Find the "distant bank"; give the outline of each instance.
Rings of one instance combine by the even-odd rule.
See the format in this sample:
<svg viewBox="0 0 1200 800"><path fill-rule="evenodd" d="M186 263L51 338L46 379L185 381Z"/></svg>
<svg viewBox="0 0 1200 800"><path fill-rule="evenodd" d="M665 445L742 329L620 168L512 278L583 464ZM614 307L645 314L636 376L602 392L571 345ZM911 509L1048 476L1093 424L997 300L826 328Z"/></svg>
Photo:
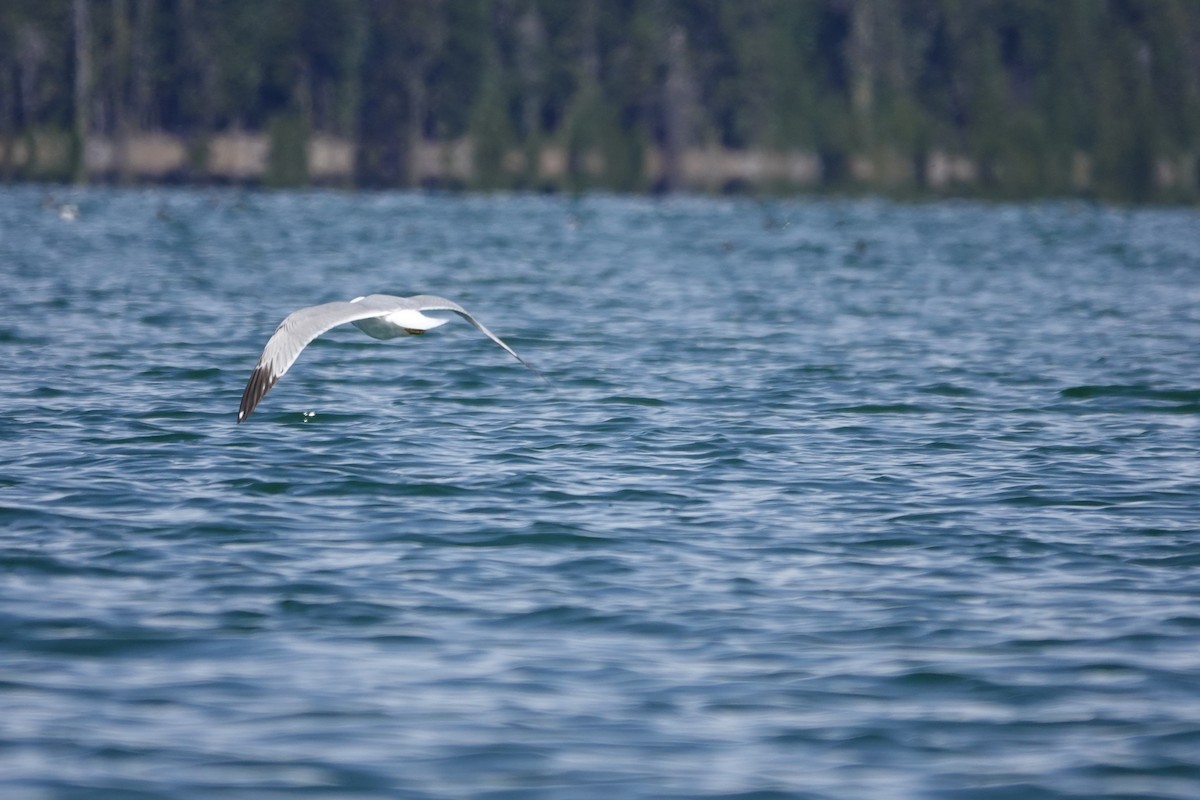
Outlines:
<svg viewBox="0 0 1200 800"><path fill-rule="evenodd" d="M517 188L541 191L563 191L585 188L614 188L650 191L669 189L713 193L760 193L828 190L978 196L1013 196L1003 175L991 173L968 156L935 150L919 158L905 158L893 153L850 156L835 162L809 151L776 152L708 147L685 148L670 165L660 148L648 144L634 154L632 186L606 186L604 154L597 151L575 156L564 147L546 146L532 154L516 148L502 154L490 169L468 136L450 141L418 141L405 152L405 180L398 185L457 188ZM164 132L135 133L121 141L100 135L91 135L80 153L69 133L46 132L0 140L0 179L7 181L65 181L82 176L87 182L121 184L225 184L279 187L380 185L364 173L364 152L349 139L321 134L297 142L258 132L233 131L194 140ZM1166 200L1193 201L1198 182L1196 157L1188 156L1160 160L1153 165L1153 196ZM1077 152L1060 168L1070 175L1070 190L1079 197L1093 194L1092 158Z"/></svg>
<svg viewBox="0 0 1200 800"><path fill-rule="evenodd" d="M294 0L1 0L0 5L0 181L232 183L273 187L324 185L369 188L426 186L543 191L865 192L900 197L953 195L1006 199L1075 196L1119 202L1199 202L1200 183L1200 0L1044 0L952 2L944 0L453 0L298 2Z"/></svg>

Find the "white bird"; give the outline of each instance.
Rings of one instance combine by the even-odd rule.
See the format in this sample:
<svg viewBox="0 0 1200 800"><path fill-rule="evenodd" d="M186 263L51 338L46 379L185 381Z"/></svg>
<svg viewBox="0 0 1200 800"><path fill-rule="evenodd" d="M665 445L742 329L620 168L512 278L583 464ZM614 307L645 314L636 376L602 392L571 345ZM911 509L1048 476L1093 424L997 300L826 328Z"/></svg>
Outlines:
<svg viewBox="0 0 1200 800"><path fill-rule="evenodd" d="M245 420L274 385L288 370L305 347L320 334L341 324L351 323L374 339L389 339L404 335L416 335L449 322L448 318L426 316L423 311L449 311L458 314L528 368L546 380L542 374L457 303L441 297L426 295L408 297L374 294L348 301L338 301L299 309L286 317L268 341L245 387L238 413L238 424Z"/></svg>

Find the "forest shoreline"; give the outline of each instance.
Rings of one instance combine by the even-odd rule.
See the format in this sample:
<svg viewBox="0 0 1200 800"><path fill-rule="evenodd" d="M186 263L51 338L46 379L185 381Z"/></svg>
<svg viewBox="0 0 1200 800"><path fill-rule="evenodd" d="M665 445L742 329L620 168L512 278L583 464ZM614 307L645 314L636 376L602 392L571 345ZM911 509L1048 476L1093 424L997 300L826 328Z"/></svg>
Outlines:
<svg viewBox="0 0 1200 800"><path fill-rule="evenodd" d="M1200 4L1189 0L928 2L924 0L627 0L440 0L436 2L314 1L11 0L0 4L0 181L212 184L553 191L819 193L1008 198L1080 197L1122 203L1198 203L1200 187Z"/></svg>
<svg viewBox="0 0 1200 800"><path fill-rule="evenodd" d="M79 182L126 185L239 185L283 188L308 186L355 187L361 183L360 152L350 138L317 133L298 144L279 144L270 133L234 130L196 139L160 131L138 132L122 139L93 134L80 149L68 133L43 132L19 137L0 138L0 180L7 182ZM925 195L1013 197L1001 175L990 175L968 156L934 149L918 161L890 151L848 156L842 163L831 164L815 151L738 150L716 146L686 148L668 173L665 153L655 145L645 145L640 154L641 191L659 191L669 184L673 190L716 194L840 190L900 195ZM604 168L602 153L587 153L574 164L567 147L548 145L532 154L513 148L502 155L499 174L485 187L470 136L448 141L421 140L409 146L409 186L456 188L511 188L542 191L560 191L601 187ZM1191 157L1158 160L1153 169L1155 197L1188 202L1197 183L1197 160ZM1074 153L1068 166L1073 197L1094 196L1093 165L1087 153Z"/></svg>

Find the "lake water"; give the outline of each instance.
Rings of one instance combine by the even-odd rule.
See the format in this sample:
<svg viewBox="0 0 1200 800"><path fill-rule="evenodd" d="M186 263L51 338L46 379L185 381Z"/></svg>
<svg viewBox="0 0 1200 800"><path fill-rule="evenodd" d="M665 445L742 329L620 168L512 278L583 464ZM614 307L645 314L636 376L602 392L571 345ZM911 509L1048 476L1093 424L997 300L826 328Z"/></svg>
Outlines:
<svg viewBox="0 0 1200 800"><path fill-rule="evenodd" d="M783 201L92 189L0 188L0 447L0 797L13 798L491 798L983 799L1200 798L1200 215L1194 210L832 200ZM378 342L347 325L317 339L245 424L234 424L241 391L267 337L292 309L374 292L442 294L460 302L553 381L553 390L461 320L420 337ZM76 204L77 219L61 219L54 203Z"/></svg>

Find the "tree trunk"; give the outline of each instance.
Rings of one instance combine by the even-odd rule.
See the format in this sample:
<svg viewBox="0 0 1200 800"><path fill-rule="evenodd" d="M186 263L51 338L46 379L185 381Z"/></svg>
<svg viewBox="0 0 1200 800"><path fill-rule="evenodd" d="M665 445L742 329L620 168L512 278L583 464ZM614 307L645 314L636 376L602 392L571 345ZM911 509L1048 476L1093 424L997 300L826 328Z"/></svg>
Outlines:
<svg viewBox="0 0 1200 800"><path fill-rule="evenodd" d="M874 142L872 125L875 102L876 66L877 59L875 38L876 20L876 9L873 0L862 0L851 7L852 18L848 54L851 64L851 99L854 121L863 142L869 148Z"/></svg>
<svg viewBox="0 0 1200 800"><path fill-rule="evenodd" d="M89 0L73 0L73 11L74 58L75 62L74 88L73 127L74 142L73 177L76 183L86 183L88 178L87 165L87 139L90 126L89 121L89 112L91 97L92 70L91 55L91 26Z"/></svg>
<svg viewBox="0 0 1200 800"><path fill-rule="evenodd" d="M143 131L158 127L152 105L153 99L152 77L153 65L150 50L151 45L153 0L136 0L131 59L131 107L134 129Z"/></svg>
<svg viewBox="0 0 1200 800"><path fill-rule="evenodd" d="M668 191L680 187L683 177L683 152L691 144L694 135L696 112L698 104L695 82L688 60L686 33L681 26L675 25L666 33L666 76L662 87L663 133L662 147L663 163L662 185Z"/></svg>
<svg viewBox="0 0 1200 800"><path fill-rule="evenodd" d="M119 183L128 185L132 178L130 160L131 134L129 99L130 51L130 30L128 8L128 0L112 0L113 61L111 79L111 103L114 127L114 148L116 176Z"/></svg>

